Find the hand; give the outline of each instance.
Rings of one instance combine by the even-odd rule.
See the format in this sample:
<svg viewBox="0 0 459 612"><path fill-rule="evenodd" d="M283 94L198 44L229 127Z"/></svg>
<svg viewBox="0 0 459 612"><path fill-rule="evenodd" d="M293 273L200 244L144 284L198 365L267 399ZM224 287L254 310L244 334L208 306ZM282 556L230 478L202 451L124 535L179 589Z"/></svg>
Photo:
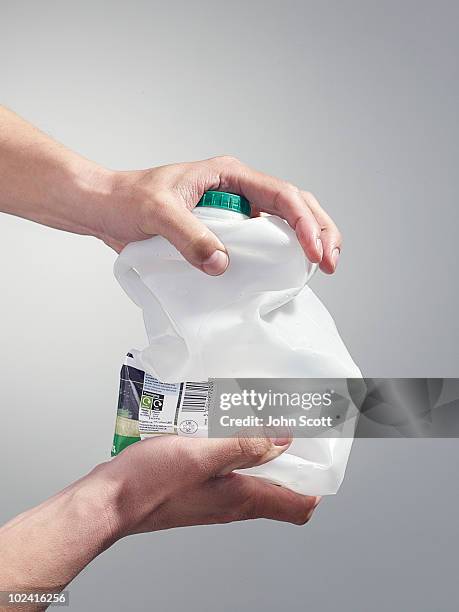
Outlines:
<svg viewBox="0 0 459 612"><path fill-rule="evenodd" d="M290 184L252 169L233 157L224 156L196 162L175 164L141 171L113 173L111 194L99 210L98 225L95 233L118 252L129 242L143 239L159 234L168 239L190 263L209 274L216 275L223 273L228 265L228 257L224 246L216 236L198 219L190 213L206 190L227 191L243 195L251 202L256 214L261 211L277 215L285 219L295 231L307 257L311 262L320 263L320 268L327 273L333 273L336 268L341 247L341 237L337 227L321 207L313 195Z"/></svg>
<svg viewBox="0 0 459 612"><path fill-rule="evenodd" d="M284 218L294 230L309 260L319 264L325 273L335 272L341 247L341 239L338 229L313 196L291 184L252 169L233 157L224 156L196 162L175 164L146 170L122 172L108 170L65 148L5 108L0 108L0 210L60 229L98 237L119 252L127 243L160 234L170 241L192 265L212 275L222 274L229 263L224 244L190 212L206 190L228 191L244 195L254 207L254 213L265 212Z"/></svg>
<svg viewBox="0 0 459 612"><path fill-rule="evenodd" d="M233 470L262 464L278 456L288 448L290 440L251 439L247 438L220 440L183 438L164 436L133 444L111 461L98 466L87 475L40 505L18 516L0 528L0 590L16 590L40 587L49 592L59 592L93 559L119 539L130 534L193 525L219 523L259 518L267 518L301 525L309 520L320 498L303 496L247 475L234 474Z"/></svg>
<svg viewBox="0 0 459 612"><path fill-rule="evenodd" d="M272 440L265 438L245 438L221 440L211 439L198 439L164 436L131 445L111 461L96 468L88 477L93 480L99 499L104 499L104 512L112 526L114 540L129 534L193 525L219 523L259 518L267 518L301 525L309 520L320 498L303 496L253 477L234 473L233 470L260 465L278 456L287 449L290 443L288 439Z"/></svg>

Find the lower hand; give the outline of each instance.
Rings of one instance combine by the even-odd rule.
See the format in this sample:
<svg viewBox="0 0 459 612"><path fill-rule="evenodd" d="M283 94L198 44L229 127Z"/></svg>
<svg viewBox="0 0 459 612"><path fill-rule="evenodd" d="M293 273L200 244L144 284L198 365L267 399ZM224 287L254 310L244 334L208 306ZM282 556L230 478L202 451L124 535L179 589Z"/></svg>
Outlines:
<svg viewBox="0 0 459 612"><path fill-rule="evenodd" d="M251 439L247 438L220 440L183 438L163 436L133 444L112 460L97 467L84 477L40 505L18 516L0 528L0 590L18 590L40 586L48 592L58 592L98 555L119 539L131 534L192 525L223 523L248 519L267 518L301 525L308 521L319 501L318 497L306 497L247 475L236 474L232 471L262 464L278 456L288 448L290 440Z"/></svg>
<svg viewBox="0 0 459 612"><path fill-rule="evenodd" d="M212 439L194 439L164 436L133 444L110 462L100 465L88 475L89 482L94 483L99 499L104 500L104 512L108 517L115 539L134 533L159 530L175 527L236 521L260 518L272 519L301 525L309 520L320 498L303 496L247 475L233 473L233 470L260 465L278 456L288 448L290 441L286 439L275 441L265 438L245 438L220 440Z"/></svg>

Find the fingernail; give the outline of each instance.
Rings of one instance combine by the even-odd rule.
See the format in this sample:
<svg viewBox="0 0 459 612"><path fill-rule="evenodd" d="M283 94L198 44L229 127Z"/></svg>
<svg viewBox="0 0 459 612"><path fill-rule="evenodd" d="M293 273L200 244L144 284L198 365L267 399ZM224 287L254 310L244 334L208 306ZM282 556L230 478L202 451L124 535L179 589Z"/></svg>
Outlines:
<svg viewBox="0 0 459 612"><path fill-rule="evenodd" d="M335 248L332 252L332 256L331 257L335 270L338 264L338 261L340 253L340 249L339 248Z"/></svg>
<svg viewBox="0 0 459 612"><path fill-rule="evenodd" d="M319 253L321 258L323 257L323 247L320 237L316 238L316 242Z"/></svg>
<svg viewBox="0 0 459 612"><path fill-rule="evenodd" d="M276 446L283 447L281 446L285 446L289 444L291 440L289 437L279 437L275 438L271 438L272 443Z"/></svg>
<svg viewBox="0 0 459 612"><path fill-rule="evenodd" d="M210 275L220 275L225 271L228 266L229 261L228 256L224 251L216 250L209 258L202 263L202 267L205 272Z"/></svg>
<svg viewBox="0 0 459 612"><path fill-rule="evenodd" d="M291 433L288 427L280 426L276 427L268 426L264 426L264 434L272 441L273 445L281 447L290 444L292 437Z"/></svg>

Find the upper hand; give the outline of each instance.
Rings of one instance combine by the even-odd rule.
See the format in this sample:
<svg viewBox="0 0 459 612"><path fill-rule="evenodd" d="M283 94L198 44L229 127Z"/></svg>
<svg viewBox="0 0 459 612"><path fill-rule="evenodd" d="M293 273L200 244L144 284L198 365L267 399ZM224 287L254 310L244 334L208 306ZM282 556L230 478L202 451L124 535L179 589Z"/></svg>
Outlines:
<svg viewBox="0 0 459 612"><path fill-rule="evenodd" d="M312 194L302 190L287 182L252 169L233 157L222 156L202 161L169 165L141 171L115 172L112 177L112 188L107 203L99 212L96 234L118 252L129 242L140 240L159 234L169 240L191 264L212 275L222 274L229 263L225 247L217 237L191 212L206 190L227 191L243 195L249 200L256 213L260 211L283 217L295 231L308 259L314 263L319 263L322 270L328 274L335 271L341 247L341 236L336 226Z"/></svg>

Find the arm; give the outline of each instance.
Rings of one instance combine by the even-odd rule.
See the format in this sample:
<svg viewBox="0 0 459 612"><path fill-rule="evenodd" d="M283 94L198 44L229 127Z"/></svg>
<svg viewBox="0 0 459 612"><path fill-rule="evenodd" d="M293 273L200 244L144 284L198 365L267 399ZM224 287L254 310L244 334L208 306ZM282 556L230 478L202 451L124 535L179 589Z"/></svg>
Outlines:
<svg viewBox="0 0 459 612"><path fill-rule="evenodd" d="M262 464L278 456L288 448L290 440L251 439L247 438L220 440L173 438L166 436L135 443L109 462L100 465L86 476L42 504L18 516L0 529L0 590L43 589L58 593L93 559L119 539L130 534L191 525L219 523L255 518L268 518L303 525L311 516L320 498L302 496L249 476L233 474L232 470Z"/></svg>
<svg viewBox="0 0 459 612"><path fill-rule="evenodd" d="M160 234L170 240L190 263L210 274L221 274L229 264L225 247L191 212L204 192L211 189L235 192L246 196L256 209L285 218L295 231L310 261L319 262L322 270L330 274L335 271L341 246L341 237L333 222L320 206L314 196L286 182L254 170L232 157L224 156L196 162L176 164L138 171L119 172L106 169L65 148L8 110L0 107L0 211L19 216L62 230L95 236L119 252L129 242Z"/></svg>
<svg viewBox="0 0 459 612"><path fill-rule="evenodd" d="M99 166L64 147L10 111L0 106L0 211L29 219L48 226L76 233L94 235L97 224L97 214L111 190L111 173Z"/></svg>

